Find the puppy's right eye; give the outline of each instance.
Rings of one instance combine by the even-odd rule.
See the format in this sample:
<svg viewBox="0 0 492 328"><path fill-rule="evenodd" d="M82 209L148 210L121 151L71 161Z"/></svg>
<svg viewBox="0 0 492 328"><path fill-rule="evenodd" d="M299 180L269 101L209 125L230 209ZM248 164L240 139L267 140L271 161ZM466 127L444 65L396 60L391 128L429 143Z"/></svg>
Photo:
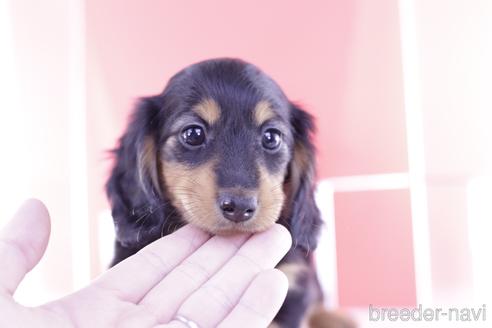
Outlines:
<svg viewBox="0 0 492 328"><path fill-rule="evenodd" d="M187 144L191 146L198 146L204 143L205 141L205 133L203 128L197 125L192 125L187 127L186 127L182 130L181 135L182 140Z"/></svg>

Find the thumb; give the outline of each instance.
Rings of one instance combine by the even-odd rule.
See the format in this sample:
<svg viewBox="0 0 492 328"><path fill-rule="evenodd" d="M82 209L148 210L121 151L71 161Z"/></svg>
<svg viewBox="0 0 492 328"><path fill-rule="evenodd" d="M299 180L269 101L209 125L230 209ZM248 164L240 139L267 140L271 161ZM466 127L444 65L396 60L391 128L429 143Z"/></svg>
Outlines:
<svg viewBox="0 0 492 328"><path fill-rule="evenodd" d="M18 210L11 221L0 231L0 265L2 268L0 271L0 292L14 293L19 284L27 273L38 263L45 251L48 243L50 231L50 220L48 211L41 201L34 199L29 199Z"/></svg>

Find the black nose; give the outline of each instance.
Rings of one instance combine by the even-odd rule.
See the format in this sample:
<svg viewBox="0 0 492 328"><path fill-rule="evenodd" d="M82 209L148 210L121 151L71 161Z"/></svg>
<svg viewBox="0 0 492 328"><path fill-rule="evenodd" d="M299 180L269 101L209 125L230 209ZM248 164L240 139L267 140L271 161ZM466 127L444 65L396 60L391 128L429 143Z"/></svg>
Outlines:
<svg viewBox="0 0 492 328"><path fill-rule="evenodd" d="M221 195L219 198L219 206L221 210L224 217L229 220L235 222L242 222L252 218L256 209L257 204L257 200L255 197L251 197L232 195Z"/></svg>

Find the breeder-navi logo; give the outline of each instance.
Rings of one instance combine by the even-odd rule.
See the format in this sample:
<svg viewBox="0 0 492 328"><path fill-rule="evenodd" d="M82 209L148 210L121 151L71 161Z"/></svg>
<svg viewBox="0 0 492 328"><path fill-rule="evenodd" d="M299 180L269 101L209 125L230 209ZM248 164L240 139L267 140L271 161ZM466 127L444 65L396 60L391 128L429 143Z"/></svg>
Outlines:
<svg viewBox="0 0 492 328"><path fill-rule="evenodd" d="M482 321L486 321L486 305L484 304L478 308L449 308L445 309L441 308L423 308L420 303L417 308L375 308L371 303L369 306L369 321L430 321L438 321L443 320L459 322Z"/></svg>

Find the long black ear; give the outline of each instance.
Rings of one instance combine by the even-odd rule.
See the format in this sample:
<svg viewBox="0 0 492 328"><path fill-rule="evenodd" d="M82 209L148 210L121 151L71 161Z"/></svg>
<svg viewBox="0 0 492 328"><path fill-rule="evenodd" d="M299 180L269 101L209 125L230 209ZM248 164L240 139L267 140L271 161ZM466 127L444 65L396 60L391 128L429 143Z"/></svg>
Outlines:
<svg viewBox="0 0 492 328"><path fill-rule="evenodd" d="M138 102L126 131L120 139L117 148L113 151L115 158L115 162L106 186L107 195L111 204L116 233L117 243L126 248L139 248L156 238L159 221L158 210L162 201L161 197L162 193L159 181L157 143L158 131L160 124L159 113L163 105L161 95L152 97L143 98Z"/></svg>
<svg viewBox="0 0 492 328"><path fill-rule="evenodd" d="M312 135L315 129L312 116L296 105L291 104L291 124L294 135L294 146L292 159L289 165L289 172L286 181L286 186L288 201L287 208L288 224L289 224L294 243L293 247L300 247L308 253L316 248L320 229L322 222L320 217L320 213L316 205L314 195L315 163L315 149L312 140Z"/></svg>

